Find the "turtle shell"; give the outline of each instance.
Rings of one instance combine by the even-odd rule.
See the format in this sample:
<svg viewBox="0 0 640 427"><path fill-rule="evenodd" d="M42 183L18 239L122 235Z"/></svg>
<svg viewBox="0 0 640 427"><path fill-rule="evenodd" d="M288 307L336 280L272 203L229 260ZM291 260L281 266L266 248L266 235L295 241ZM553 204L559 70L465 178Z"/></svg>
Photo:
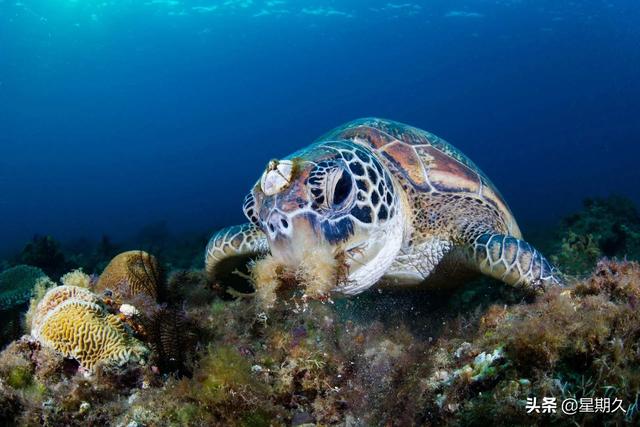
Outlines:
<svg viewBox="0 0 640 427"><path fill-rule="evenodd" d="M368 146L386 163L391 165L416 191L425 192L456 193L462 195L470 195L478 198L495 208L503 219L511 235L521 237L520 231L511 211L501 194L486 175L465 155L451 144L431 133L399 122L374 118L366 118L353 121L333 130L321 138L321 140L338 140L343 139L352 140Z"/></svg>

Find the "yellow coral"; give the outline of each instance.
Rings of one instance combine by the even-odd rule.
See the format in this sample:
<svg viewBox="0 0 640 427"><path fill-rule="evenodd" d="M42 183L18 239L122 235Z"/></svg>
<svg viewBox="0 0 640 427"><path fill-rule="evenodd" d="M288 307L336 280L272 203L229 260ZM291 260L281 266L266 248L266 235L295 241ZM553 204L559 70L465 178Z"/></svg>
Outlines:
<svg viewBox="0 0 640 427"><path fill-rule="evenodd" d="M75 286L85 288L90 288L91 277L82 271L82 269L78 269L64 275L60 279L63 285L71 286Z"/></svg>
<svg viewBox="0 0 640 427"><path fill-rule="evenodd" d="M142 294L150 297L154 301L157 299L160 280L160 272L159 265L155 257L143 251L135 250L122 253L113 258L100 277L95 288L96 292L101 293L107 290L113 292L115 297L123 299L128 299L137 295Z"/></svg>
<svg viewBox="0 0 640 427"><path fill-rule="evenodd" d="M93 369L98 363L121 364L131 360L141 360L147 355L148 351L141 342L131 336L117 316L108 313L94 294L83 288L68 286L60 286L50 290L37 307L33 318L31 335L43 345L53 349L65 357L76 359L84 368Z"/></svg>
<svg viewBox="0 0 640 427"><path fill-rule="evenodd" d="M24 321L24 325L26 325L26 329L29 329L29 325L31 325L34 316L39 303L41 302L49 290L57 286L56 284L47 277L40 279L36 282L33 291L33 296L30 300L29 308L25 316Z"/></svg>
<svg viewBox="0 0 640 427"><path fill-rule="evenodd" d="M86 288L71 286L58 286L50 289L41 299L35 307L30 308L27 318L31 318L31 330L38 330L42 322L50 312L62 303L68 300L84 301L99 304L99 298Z"/></svg>

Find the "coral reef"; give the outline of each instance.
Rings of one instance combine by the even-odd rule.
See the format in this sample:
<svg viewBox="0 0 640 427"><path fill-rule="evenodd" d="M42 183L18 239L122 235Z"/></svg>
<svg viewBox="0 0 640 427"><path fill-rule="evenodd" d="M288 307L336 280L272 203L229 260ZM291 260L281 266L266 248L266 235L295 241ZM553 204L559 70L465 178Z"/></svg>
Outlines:
<svg viewBox="0 0 640 427"><path fill-rule="evenodd" d="M114 257L102 273L95 286L94 290L98 293L110 292L117 300L127 301L135 297L140 295L148 297L152 301L156 302L160 290L161 282L161 276L160 267L155 257L144 251L135 250L125 252Z"/></svg>
<svg viewBox="0 0 640 427"><path fill-rule="evenodd" d="M481 282L445 295L427 291L375 291L333 303L302 299L303 290L284 287L270 310L264 312L254 297L245 295L229 301L207 287L205 275L200 272L180 272L172 274L168 286L174 305L160 306L144 320L142 336L152 350L147 366L128 363L123 366L97 365L88 378L46 346L26 337L13 343L0 356L0 402L6 402L6 411L23 424L45 421L50 424L80 425L84 423L124 425L489 425L638 423L636 395L640 387L639 339L640 335L640 266L636 263L601 260L592 275L568 288L555 290L527 302L515 289L504 295ZM527 413L527 401L534 397L564 399L621 399L625 412L583 412L570 416L560 413ZM75 306L100 305L86 288L59 287L59 292L86 299ZM44 296L41 305L64 307L67 300ZM486 296L480 297L480 288L485 288ZM122 311L122 305L109 308Z"/></svg>
<svg viewBox="0 0 640 427"><path fill-rule="evenodd" d="M92 283L92 278L81 270L83 269L77 269L62 276L60 280L64 286L71 286L85 288L90 288Z"/></svg>
<svg viewBox="0 0 640 427"><path fill-rule="evenodd" d="M52 310L56 309L59 305L68 300L84 301L96 304L100 304L100 299L94 294L86 288L82 287L62 285L53 287L41 295L37 295L32 299L30 308L26 316L29 321L30 329L39 329L43 321Z"/></svg>
<svg viewBox="0 0 640 427"><path fill-rule="evenodd" d="M586 202L584 210L563 222L556 241L550 242L560 267L577 276L571 286L534 297L485 278L452 290L404 290L374 289L352 298L323 299L328 284L339 282L341 258L333 254L308 255L309 261L295 271L288 271L271 257L252 266L253 279L259 282L253 295L209 283L203 270L173 271L165 282L156 259L136 250L138 266L116 256L99 289L94 278L76 270L62 277L63 285L50 289L51 281L31 287L32 303L26 318L37 338L23 336L0 352L0 425L119 425L124 426L195 425L350 425L638 425L640 394L640 264L628 260L638 255L638 213L624 201L609 199ZM91 349L111 349L124 342L147 361L143 366L133 357L79 355L76 348L87 342ZM561 402L574 399L583 409L570 416L561 412ZM64 345L53 344L42 337L45 331L55 341L65 334ZM556 401L555 411L538 406L544 399ZM131 277L149 279L143 285L131 284ZM172 240L162 233L150 239L163 242ZM63 334L53 334L54 324L66 330ZM605 412L605 400L612 406Z"/></svg>
<svg viewBox="0 0 640 427"><path fill-rule="evenodd" d="M143 360L149 352L144 345L132 336L122 321L103 307L97 297L84 288L68 286L62 286L51 289L37 306L32 321L31 335L43 345L53 349L64 357L76 359L84 368L92 370L99 363L120 365L132 360Z"/></svg>

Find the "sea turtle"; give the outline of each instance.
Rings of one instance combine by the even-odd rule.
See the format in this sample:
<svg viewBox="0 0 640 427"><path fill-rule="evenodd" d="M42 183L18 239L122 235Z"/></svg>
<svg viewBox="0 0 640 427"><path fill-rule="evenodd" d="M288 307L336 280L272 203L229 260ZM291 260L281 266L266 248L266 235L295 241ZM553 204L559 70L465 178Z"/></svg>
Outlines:
<svg viewBox="0 0 640 427"><path fill-rule="evenodd" d="M213 275L232 260L269 253L287 265L299 265L304 249L314 246L340 248L347 256L348 277L333 290L346 294L358 294L380 281L401 285L449 281L480 272L509 284L535 290L561 284L560 275L544 256L524 240L512 213L498 191L482 171L460 151L442 139L428 132L398 122L376 118L365 118L350 122L331 131L309 146L281 160L272 160L245 200L242 208L250 223L220 230L212 236L206 250L205 261L207 271Z"/></svg>

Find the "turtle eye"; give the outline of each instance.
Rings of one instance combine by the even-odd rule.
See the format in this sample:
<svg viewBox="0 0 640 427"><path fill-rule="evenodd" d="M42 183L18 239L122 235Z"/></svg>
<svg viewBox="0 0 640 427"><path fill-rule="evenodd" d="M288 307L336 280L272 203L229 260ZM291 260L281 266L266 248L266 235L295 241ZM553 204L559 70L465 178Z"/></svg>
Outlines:
<svg viewBox="0 0 640 427"><path fill-rule="evenodd" d="M312 199L312 208L320 212L334 214L340 213L353 198L354 188L353 177L349 171L337 163L323 162L319 162L311 172L307 181Z"/></svg>
<svg viewBox="0 0 640 427"><path fill-rule="evenodd" d="M347 171L342 170L336 177L333 181L333 188L330 192L331 197L330 198L334 206L341 206L348 199L351 194L353 187L353 181L351 176Z"/></svg>

